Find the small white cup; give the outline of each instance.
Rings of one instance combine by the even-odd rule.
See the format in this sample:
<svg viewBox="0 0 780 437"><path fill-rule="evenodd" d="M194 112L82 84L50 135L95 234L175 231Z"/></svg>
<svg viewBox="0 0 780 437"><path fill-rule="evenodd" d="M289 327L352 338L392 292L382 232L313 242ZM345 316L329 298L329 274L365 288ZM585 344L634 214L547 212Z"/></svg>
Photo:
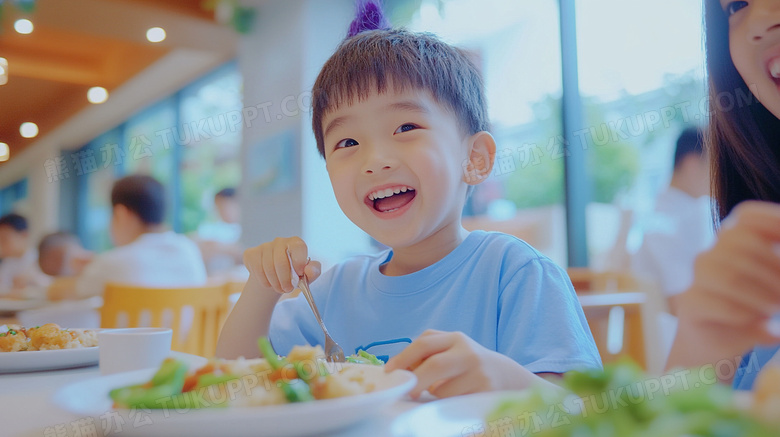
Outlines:
<svg viewBox="0 0 780 437"><path fill-rule="evenodd" d="M99 367L102 375L157 367L171 354L172 328L124 328L122 329L105 329L98 332L99 360Z"/></svg>

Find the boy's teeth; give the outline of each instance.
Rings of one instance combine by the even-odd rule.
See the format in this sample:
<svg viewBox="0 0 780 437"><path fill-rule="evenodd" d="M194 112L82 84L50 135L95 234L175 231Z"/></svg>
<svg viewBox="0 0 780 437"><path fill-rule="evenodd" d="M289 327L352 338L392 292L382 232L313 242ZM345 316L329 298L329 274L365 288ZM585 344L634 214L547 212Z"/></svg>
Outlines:
<svg viewBox="0 0 780 437"><path fill-rule="evenodd" d="M780 57L775 59L774 59L770 65L770 72L773 78L780 78Z"/></svg>
<svg viewBox="0 0 780 437"><path fill-rule="evenodd" d="M368 198L372 201L378 199L389 197L395 194L399 194L411 190L411 188L405 187L400 187L392 189L379 190L373 193L369 194Z"/></svg>

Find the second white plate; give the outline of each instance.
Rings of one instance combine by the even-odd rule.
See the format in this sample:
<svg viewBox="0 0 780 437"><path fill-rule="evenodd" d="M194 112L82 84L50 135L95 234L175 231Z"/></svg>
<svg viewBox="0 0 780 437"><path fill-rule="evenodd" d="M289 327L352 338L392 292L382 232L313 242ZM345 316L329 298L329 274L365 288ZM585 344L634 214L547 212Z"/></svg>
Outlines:
<svg viewBox="0 0 780 437"><path fill-rule="evenodd" d="M81 367L99 364L99 347L89 347L84 348L53 350L10 352L0 352L0 373L13 373Z"/></svg>
<svg viewBox="0 0 780 437"><path fill-rule="evenodd" d="M499 391L460 396L430 402L405 413L398 417L392 427L392 437L455 437L488 435L489 426L484 422L488 414L498 406L500 402L520 396L523 392L519 391Z"/></svg>

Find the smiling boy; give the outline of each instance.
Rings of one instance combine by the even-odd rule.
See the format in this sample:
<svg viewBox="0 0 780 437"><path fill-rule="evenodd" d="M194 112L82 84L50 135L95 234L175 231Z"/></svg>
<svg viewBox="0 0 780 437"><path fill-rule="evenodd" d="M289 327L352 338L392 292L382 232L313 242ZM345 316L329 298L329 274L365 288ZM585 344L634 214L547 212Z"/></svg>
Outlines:
<svg viewBox="0 0 780 437"><path fill-rule="evenodd" d="M473 135L462 135L457 119L426 92L409 89L382 93L373 92L364 100L334 110L324 118L324 152L327 168L337 201L347 217L372 237L394 249L394 257L380 268L386 276L398 276L414 272L439 260L461 243L467 234L459 222L467 191L461 164L470 154L470 161L481 155L483 163L489 161L495 150L493 139L487 132L481 131ZM487 174L489 168L481 168L482 174Z"/></svg>
<svg viewBox="0 0 780 437"><path fill-rule="evenodd" d="M279 238L246 251L244 259L251 276L220 336L217 354L222 357L257 356L255 341L258 336L269 335L278 353L285 354L296 344L323 344L323 335L303 297L277 302L281 293L292 291L289 251L296 274L307 274L318 308L332 336L349 355L362 349L389 360L387 369L413 369L419 382L411 394L414 398L426 389L436 396L444 397L489 390L526 388L546 373L560 374L576 368L601 368L600 357L566 272L523 241L497 232L467 231L461 225L461 213L471 187L485 179L492 169L496 145L489 132L481 75L463 53L430 34L396 30L366 30L346 39L323 67L313 89L313 130L339 205L348 218L367 233L391 249L375 255L355 256L320 275L320 262L308 260L308 247L299 237Z"/></svg>

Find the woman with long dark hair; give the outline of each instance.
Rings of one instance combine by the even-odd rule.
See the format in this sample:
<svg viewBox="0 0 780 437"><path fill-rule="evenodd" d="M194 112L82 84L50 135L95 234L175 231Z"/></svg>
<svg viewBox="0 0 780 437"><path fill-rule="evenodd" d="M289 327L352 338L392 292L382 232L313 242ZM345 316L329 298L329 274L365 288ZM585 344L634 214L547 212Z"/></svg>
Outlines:
<svg viewBox="0 0 780 437"><path fill-rule="evenodd" d="M780 0L705 0L706 49L709 92L710 122L706 142L712 162L714 205L720 231L716 245L697 259L693 286L680 296L680 322L667 367L714 365L718 378L739 388L750 388L759 370L776 355L780 364L780 319L772 317L780 314L780 179Z"/></svg>

